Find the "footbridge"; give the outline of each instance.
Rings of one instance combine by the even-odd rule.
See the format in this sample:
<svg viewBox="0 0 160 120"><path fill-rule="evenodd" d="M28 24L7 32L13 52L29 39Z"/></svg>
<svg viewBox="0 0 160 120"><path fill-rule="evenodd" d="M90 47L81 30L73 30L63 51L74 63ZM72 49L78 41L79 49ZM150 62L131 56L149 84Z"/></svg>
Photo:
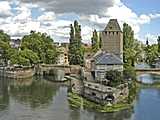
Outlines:
<svg viewBox="0 0 160 120"><path fill-rule="evenodd" d="M160 75L160 68L137 68L136 71L137 76L138 75L145 74L155 74Z"/></svg>

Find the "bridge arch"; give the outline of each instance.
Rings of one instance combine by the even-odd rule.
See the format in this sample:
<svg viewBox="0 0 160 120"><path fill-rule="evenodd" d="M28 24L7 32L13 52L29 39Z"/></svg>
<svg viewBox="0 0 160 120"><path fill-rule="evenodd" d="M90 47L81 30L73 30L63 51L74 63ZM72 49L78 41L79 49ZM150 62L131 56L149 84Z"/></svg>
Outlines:
<svg viewBox="0 0 160 120"><path fill-rule="evenodd" d="M160 75L160 68L145 68L141 69L136 69L136 75L150 74Z"/></svg>

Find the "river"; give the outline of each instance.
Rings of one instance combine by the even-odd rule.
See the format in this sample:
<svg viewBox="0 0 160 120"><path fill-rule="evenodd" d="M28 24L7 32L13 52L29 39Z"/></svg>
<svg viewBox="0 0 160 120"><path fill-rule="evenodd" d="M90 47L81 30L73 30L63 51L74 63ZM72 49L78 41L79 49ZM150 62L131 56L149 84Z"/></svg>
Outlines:
<svg viewBox="0 0 160 120"><path fill-rule="evenodd" d="M85 110L82 108L74 108L70 107L70 106L67 99L67 87L63 85L57 83L53 83L39 77L34 77L33 79L23 80L11 80L0 78L0 120L160 120L160 89L149 88L145 89L141 89L139 93L133 109L127 110L122 111L114 113L100 113L93 111L89 110ZM154 80L154 77L150 77L148 78ZM147 77L143 78L144 79Z"/></svg>

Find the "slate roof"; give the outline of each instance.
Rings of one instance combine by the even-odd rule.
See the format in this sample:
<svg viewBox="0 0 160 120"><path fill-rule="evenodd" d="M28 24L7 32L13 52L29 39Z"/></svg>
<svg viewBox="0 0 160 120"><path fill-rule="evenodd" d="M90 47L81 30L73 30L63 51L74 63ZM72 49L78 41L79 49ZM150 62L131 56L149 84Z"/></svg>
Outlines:
<svg viewBox="0 0 160 120"><path fill-rule="evenodd" d="M98 55L93 58L95 62L96 65L123 65L123 63L120 58L113 54L109 53L107 53L103 51L104 52L99 53Z"/></svg>
<svg viewBox="0 0 160 120"><path fill-rule="evenodd" d="M104 31L117 31L122 32L122 31L117 20L118 19L110 19Z"/></svg>

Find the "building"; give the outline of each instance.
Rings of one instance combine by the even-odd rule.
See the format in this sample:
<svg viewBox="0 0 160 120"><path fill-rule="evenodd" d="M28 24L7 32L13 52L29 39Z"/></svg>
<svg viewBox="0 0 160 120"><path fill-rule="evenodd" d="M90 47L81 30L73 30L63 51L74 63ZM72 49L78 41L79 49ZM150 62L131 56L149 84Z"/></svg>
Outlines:
<svg viewBox="0 0 160 120"><path fill-rule="evenodd" d="M73 87L74 85L74 89L75 93L83 95L86 98L90 100L95 102L104 104L109 103L114 104L118 102L124 101L126 97L128 97L129 90L128 87L128 83L123 83L118 85L114 87L112 87L107 84L105 84L111 80L107 80L105 75L107 71L116 70L120 72L123 72L123 32L122 32L117 20L115 19L111 19L104 30L100 33L100 34L102 41L102 49L92 55L86 56L87 60L85 62L85 67L86 67L84 75L85 80L84 78L83 84L81 81L77 82L74 81Z"/></svg>
<svg viewBox="0 0 160 120"><path fill-rule="evenodd" d="M116 55L122 59L123 61L123 33L118 23L117 19L110 19L110 20L107 25L105 29L102 31L100 37L101 35L102 43L102 50L108 52L108 53L112 53Z"/></svg>
<svg viewBox="0 0 160 120"><path fill-rule="evenodd" d="M69 65L68 56L68 49L64 47L59 47L60 54L59 55L57 60L57 64L60 65Z"/></svg>
<svg viewBox="0 0 160 120"><path fill-rule="evenodd" d="M97 81L104 79L105 79L105 75L107 71L114 70L116 70L122 72L123 70L123 63L120 58L115 55L112 53L107 53L106 51L102 51L100 52L94 56L91 62L91 70L93 77L94 75L95 80L99 80Z"/></svg>
<svg viewBox="0 0 160 120"><path fill-rule="evenodd" d="M19 48L21 43L21 40L19 39L11 39L11 40L10 44L12 48Z"/></svg>

